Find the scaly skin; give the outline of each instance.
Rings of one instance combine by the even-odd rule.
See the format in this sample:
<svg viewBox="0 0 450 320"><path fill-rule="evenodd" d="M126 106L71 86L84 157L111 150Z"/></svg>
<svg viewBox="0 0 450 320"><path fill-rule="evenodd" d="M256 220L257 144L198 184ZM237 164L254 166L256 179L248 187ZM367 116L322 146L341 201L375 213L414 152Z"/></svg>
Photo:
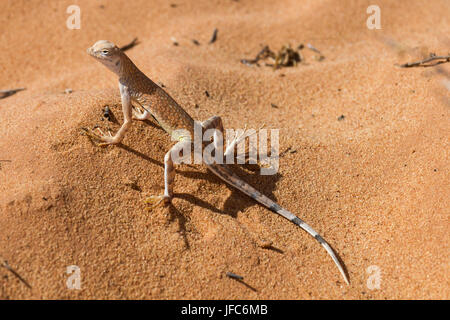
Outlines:
<svg viewBox="0 0 450 320"><path fill-rule="evenodd" d="M92 139L102 141L97 145L115 144L121 142L133 119L131 100L136 102L146 111L142 113L134 113L134 119L145 120L153 116L165 131L181 142L175 146L165 155L165 195L150 197L147 202L155 205L163 201L168 205L173 197L173 188L175 173L171 154L178 154L183 147L191 147L193 138L195 122L183 108L162 89L140 71L133 63L119 48L109 41L101 40L88 49L88 53L106 66L112 71L118 75L124 118L124 123L115 136L107 135L98 135L91 131L85 131ZM225 164L217 164L212 157L202 154L202 158L209 170L228 184L241 191L274 212L284 217L306 231L318 241L332 258L338 268L346 283L350 284L343 267L335 253L328 243L314 230L302 220L270 199L242 180ZM223 138L223 125L220 117L215 116L201 123L203 130L215 128L214 143L215 152L225 156L230 154L234 155L234 148L245 136L236 137L223 154L223 144L216 133L220 132ZM177 134L180 129L187 130L182 134Z"/></svg>
<svg viewBox="0 0 450 320"><path fill-rule="evenodd" d="M180 129L193 130L194 126L194 120L178 105L176 101L169 96L166 92L141 72L123 52L120 52L121 56L121 67L119 73L119 82L128 89L132 100L135 101L146 109L151 111L151 113L166 132L171 135L174 130Z"/></svg>

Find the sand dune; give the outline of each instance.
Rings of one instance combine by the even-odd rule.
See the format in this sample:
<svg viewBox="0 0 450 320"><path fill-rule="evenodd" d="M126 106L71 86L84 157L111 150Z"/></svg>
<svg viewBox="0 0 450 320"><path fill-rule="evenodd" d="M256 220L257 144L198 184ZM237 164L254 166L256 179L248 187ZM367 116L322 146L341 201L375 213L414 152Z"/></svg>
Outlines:
<svg viewBox="0 0 450 320"><path fill-rule="evenodd" d="M449 53L450 11L447 0L376 1L381 9L381 31L366 28L368 0L325 1L208 0L200 1L149 1L76 1L81 10L81 30L68 30L66 9L74 1L2 1L0 5L0 90L25 86L26 90L0 100L0 160L11 160L0 164L0 254L32 287L31 291L5 268L0 269L0 299L167 299L449 299L449 95L434 67L401 69L394 64L420 59L420 52ZM225 185L201 165L178 166L173 206L146 211L145 197L163 192L163 158L172 143L166 133L151 122L134 122L122 145L97 149L79 128L98 126L116 131L123 120L116 76L86 54L86 49L99 39L108 39L122 46L136 37L141 42L126 53L150 78L165 85L165 89L195 118L201 120L220 114L226 128L259 128L262 124L279 130L281 156L279 174L264 177L247 165L235 170L247 181L310 224L332 244L347 267L351 284L347 286L322 247L302 230ZM310 49L302 50L305 60L297 66L279 69L245 66L239 60L254 57L264 44L275 50L288 43L294 46L310 43L326 57L319 62ZM76 264L81 269L81 290L68 290L66 268ZM102 108L108 104L119 123L102 120ZM380 289L368 287L373 270L381 271ZM226 271L242 275L247 286L226 277ZM216 43L207 44L215 27L219 30ZM274 249L263 248L261 244L271 240ZM449 70L449 64L441 64L442 70ZM180 44L174 47L171 36ZM387 45L394 40L398 47Z"/></svg>

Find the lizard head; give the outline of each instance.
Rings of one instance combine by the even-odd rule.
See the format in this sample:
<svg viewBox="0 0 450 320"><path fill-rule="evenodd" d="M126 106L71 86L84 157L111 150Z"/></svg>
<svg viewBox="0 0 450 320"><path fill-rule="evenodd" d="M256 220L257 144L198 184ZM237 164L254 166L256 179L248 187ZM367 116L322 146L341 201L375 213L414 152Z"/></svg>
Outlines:
<svg viewBox="0 0 450 320"><path fill-rule="evenodd" d="M121 61L121 56L122 52L115 44L106 40L101 40L96 42L93 46L87 49L87 53L102 63L112 71L117 74L119 74Z"/></svg>

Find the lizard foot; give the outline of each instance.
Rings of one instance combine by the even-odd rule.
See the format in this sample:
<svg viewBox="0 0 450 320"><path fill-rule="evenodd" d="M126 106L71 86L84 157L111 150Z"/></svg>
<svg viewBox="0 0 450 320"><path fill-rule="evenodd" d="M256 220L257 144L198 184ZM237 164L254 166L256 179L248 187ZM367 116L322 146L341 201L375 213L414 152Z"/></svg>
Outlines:
<svg viewBox="0 0 450 320"><path fill-rule="evenodd" d="M259 129L253 132L248 133L247 131L246 133L247 127L247 125L244 125L244 128L243 130L239 135L237 131L235 134L235 136L231 141L230 145L236 145L248 137L250 137L258 133L258 131L265 127L265 124L264 124L260 126Z"/></svg>
<svg viewBox="0 0 450 320"><path fill-rule="evenodd" d="M101 147L107 146L107 145L115 143L112 136L110 131L108 130L109 135L104 134L102 130L98 127L93 130L90 130L86 128L81 128L83 131L96 146ZM94 131L96 129L99 131L101 135L96 134Z"/></svg>
<svg viewBox="0 0 450 320"><path fill-rule="evenodd" d="M146 120L150 118L151 116L150 114L146 109L143 113L140 109L133 106L133 110L132 114L133 114L132 118L136 120Z"/></svg>
<svg viewBox="0 0 450 320"><path fill-rule="evenodd" d="M151 196L145 199L144 201L148 206L147 210L151 210L156 207L161 203L162 203L166 206L171 203L171 197L163 195L158 195L160 196Z"/></svg>
<svg viewBox="0 0 450 320"><path fill-rule="evenodd" d="M247 126L248 125L245 125L243 130L239 135L237 131L234 137L228 145L226 150L225 151L225 157L229 156L229 155L234 153L234 150L238 144L239 144L248 137L258 134L259 131L263 128L264 128L265 124L263 124L257 131L249 132L251 133L246 132ZM244 156L245 156L249 153L248 150Z"/></svg>

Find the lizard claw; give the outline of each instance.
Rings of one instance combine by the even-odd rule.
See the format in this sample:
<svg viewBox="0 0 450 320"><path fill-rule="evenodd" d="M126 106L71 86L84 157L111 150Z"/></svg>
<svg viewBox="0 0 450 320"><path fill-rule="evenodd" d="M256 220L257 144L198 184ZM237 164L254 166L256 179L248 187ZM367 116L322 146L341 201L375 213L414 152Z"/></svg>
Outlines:
<svg viewBox="0 0 450 320"><path fill-rule="evenodd" d="M168 197L164 195L161 195L157 196L151 196L145 199L144 201L148 206L147 210L150 211L156 207L157 207L162 201L164 205L168 205L170 203L171 199Z"/></svg>
<svg viewBox="0 0 450 320"><path fill-rule="evenodd" d="M112 143L108 141L112 138L110 131L108 129L109 135L110 136L105 135L101 129L97 127L96 129L103 135L97 135L94 131L83 127L83 128L80 129L86 134L93 144L94 144L99 147L104 147Z"/></svg>
<svg viewBox="0 0 450 320"><path fill-rule="evenodd" d="M150 118L150 114L146 109L144 112L142 111L138 108L134 106L133 105L132 117L133 119L138 120L146 120Z"/></svg>
<svg viewBox="0 0 450 320"><path fill-rule="evenodd" d="M143 112L139 109L133 106L133 112L132 110L133 118L134 119L139 119L143 117L144 112Z"/></svg>

